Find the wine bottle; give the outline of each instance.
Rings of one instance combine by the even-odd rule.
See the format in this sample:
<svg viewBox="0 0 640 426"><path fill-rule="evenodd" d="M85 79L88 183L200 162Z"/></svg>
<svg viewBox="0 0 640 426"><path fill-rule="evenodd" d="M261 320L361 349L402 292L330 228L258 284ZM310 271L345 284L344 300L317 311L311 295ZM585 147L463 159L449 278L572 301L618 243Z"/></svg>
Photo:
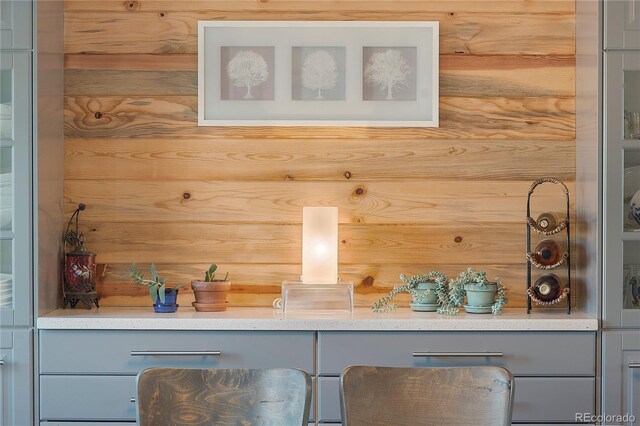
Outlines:
<svg viewBox="0 0 640 426"><path fill-rule="evenodd" d="M546 239L539 242L535 249L536 259L539 264L543 266L548 266L556 264L560 259L561 254L560 252L561 250L559 244L555 241L550 239Z"/></svg>
<svg viewBox="0 0 640 426"><path fill-rule="evenodd" d="M559 220L558 216L554 213L548 212L540 214L536 220L538 227L543 231L549 231L555 228L559 224Z"/></svg>
<svg viewBox="0 0 640 426"><path fill-rule="evenodd" d="M537 298L542 301L548 302L554 300L559 297L561 293L561 289L560 278L554 274L546 274L541 276L536 280L534 285L533 290Z"/></svg>

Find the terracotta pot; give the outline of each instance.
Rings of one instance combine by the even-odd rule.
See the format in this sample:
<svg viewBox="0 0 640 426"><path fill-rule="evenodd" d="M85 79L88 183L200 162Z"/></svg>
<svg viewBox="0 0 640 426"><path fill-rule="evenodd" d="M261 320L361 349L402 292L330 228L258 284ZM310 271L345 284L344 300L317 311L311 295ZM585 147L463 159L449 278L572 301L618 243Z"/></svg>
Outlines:
<svg viewBox="0 0 640 426"><path fill-rule="evenodd" d="M196 300L192 304L197 311L210 312L225 311L227 308L227 296L230 289L230 281L219 280L215 280L210 282L196 281L192 281L191 284Z"/></svg>

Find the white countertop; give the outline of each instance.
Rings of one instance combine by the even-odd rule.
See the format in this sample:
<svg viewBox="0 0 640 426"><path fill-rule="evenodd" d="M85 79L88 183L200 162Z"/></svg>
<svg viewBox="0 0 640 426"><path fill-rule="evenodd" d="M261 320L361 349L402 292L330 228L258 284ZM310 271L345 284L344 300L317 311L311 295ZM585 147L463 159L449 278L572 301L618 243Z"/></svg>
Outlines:
<svg viewBox="0 0 640 426"><path fill-rule="evenodd" d="M181 308L175 313L154 313L152 307L136 307L102 308L90 310L80 309L59 309L37 319L38 329L112 329L135 330L307 330L330 331L518 331L597 331L598 320L579 311L574 311L568 316L564 310L526 313L526 309L505 309L504 313L496 316L489 314L466 314L463 310L454 316L441 315L434 313L414 312L407 308L401 308L388 313L374 313L370 308L356 308L352 314L344 313L322 314L318 313L288 314L267 307L253 308L230 308L226 311L214 313L198 312L191 308Z"/></svg>

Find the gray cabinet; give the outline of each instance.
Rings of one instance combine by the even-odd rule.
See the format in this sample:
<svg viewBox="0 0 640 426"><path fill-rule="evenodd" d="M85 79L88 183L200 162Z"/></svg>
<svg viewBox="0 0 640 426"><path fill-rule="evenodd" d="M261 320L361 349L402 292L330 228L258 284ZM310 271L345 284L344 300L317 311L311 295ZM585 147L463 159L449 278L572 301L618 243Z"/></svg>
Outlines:
<svg viewBox="0 0 640 426"><path fill-rule="evenodd" d="M339 375L348 365L367 365L409 367L441 367L483 365L498 365L508 369L515 375L515 384L513 422L518 423L570 423L576 421L576 413L595 413L596 385L595 332L363 332L337 331L333 332L319 332L318 343L318 418L320 423L336 423L340 421L339 387Z"/></svg>
<svg viewBox="0 0 640 426"><path fill-rule="evenodd" d="M604 76L605 80L604 95L605 118L604 129L605 133L603 172L604 190L603 200L604 206L604 255L606 260L603 264L604 290L603 295L603 319L605 328L620 327L638 327L640 323L640 52L622 52L610 51L605 53Z"/></svg>
<svg viewBox="0 0 640 426"><path fill-rule="evenodd" d="M604 40L603 109L604 113L603 200L604 223L603 302L602 369L601 412L603 424L638 424L640 420L640 244L640 50L640 0L612 0L604 2L605 33Z"/></svg>
<svg viewBox="0 0 640 426"><path fill-rule="evenodd" d="M640 423L640 331L604 331L602 340L603 350L602 363L603 367L602 378L603 382L602 403L602 414L613 417L604 419L606 424L620 424L631 425ZM628 418L617 418L614 416L624 416ZM635 421L629 416L634 416Z"/></svg>
<svg viewBox="0 0 640 426"><path fill-rule="evenodd" d="M241 331L201 331L39 330L40 350L40 420L46 425L72 421L89 422L120 422L135 421L136 415L136 374L149 367L207 368L266 368L289 367L303 369L313 376L315 371L315 333L310 331L263 331L259 332Z"/></svg>
<svg viewBox="0 0 640 426"><path fill-rule="evenodd" d="M338 332L320 332L318 340L318 367L320 375L339 375L348 365L366 365L408 367L428 367L486 365L501 366L508 369L516 376L595 376L595 338L592 332L451 332Z"/></svg>
<svg viewBox="0 0 640 426"><path fill-rule="evenodd" d="M42 375L40 382L40 392L42 396L40 404L41 420L92 421L136 421L136 376L64 375Z"/></svg>
<svg viewBox="0 0 640 426"><path fill-rule="evenodd" d="M9 331L2 330L0 334L0 424L5 425L26 426L32 424L31 415L33 411L31 371L32 365L32 334L31 330Z"/></svg>
<svg viewBox="0 0 640 426"><path fill-rule="evenodd" d="M106 330L97 332L93 330L40 330L40 374L85 374L89 375L122 374L136 375L141 370L151 367L210 368L268 368L283 367L298 368L314 374L314 332L293 331L289 332L271 331L252 332L248 331L138 331ZM212 355L201 355L207 351ZM69 354L75 354L71 360Z"/></svg>
<svg viewBox="0 0 640 426"><path fill-rule="evenodd" d="M515 382L513 417L513 423L546 422L556 423L575 422L577 413L593 412L595 397L595 378L574 378L516 377ZM341 418L339 399L339 377L324 377L320 379L318 393L319 397L318 410L320 422L326 423L340 422ZM561 397L562 403L557 403Z"/></svg>
<svg viewBox="0 0 640 426"><path fill-rule="evenodd" d="M32 40L32 2L28 0L2 0L0 3L0 49L31 49L33 45Z"/></svg>
<svg viewBox="0 0 640 426"><path fill-rule="evenodd" d="M128 422L109 422L107 425L103 422L62 422L55 421L51 422L40 422L39 425L42 426L136 426L136 421Z"/></svg>
<svg viewBox="0 0 640 426"><path fill-rule="evenodd" d="M28 326L32 324L31 221L31 161L32 131L31 120L32 100L32 52L10 52L2 51L0 55L0 323L4 326Z"/></svg>
<svg viewBox="0 0 640 426"><path fill-rule="evenodd" d="M32 424L33 402L33 389L32 370L33 366L32 305L31 181L32 147L32 66L33 60L32 45L32 1L6 1L0 2L0 425L28 426Z"/></svg>
<svg viewBox="0 0 640 426"><path fill-rule="evenodd" d="M511 369L516 378L514 421L519 423L548 422L574 422L576 412L595 412L595 332L466 332L244 331L81 330L40 330L40 426L51 426L66 422L106 422L110 425L135 420L135 375L147 367L226 368L250 368L295 367L305 370L313 376L314 402L311 417L321 423L340 423L338 382L340 374L347 365L430 366L498 365Z"/></svg>

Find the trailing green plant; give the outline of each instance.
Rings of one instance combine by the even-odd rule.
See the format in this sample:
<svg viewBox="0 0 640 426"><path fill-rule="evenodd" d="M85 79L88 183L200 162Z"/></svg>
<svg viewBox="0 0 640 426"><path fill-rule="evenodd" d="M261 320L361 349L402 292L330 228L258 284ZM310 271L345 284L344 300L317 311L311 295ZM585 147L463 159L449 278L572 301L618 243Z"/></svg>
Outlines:
<svg viewBox="0 0 640 426"><path fill-rule="evenodd" d="M211 282L215 280L215 273L218 267L216 264L212 264L209 268L205 273L205 277L204 281L207 282ZM227 281L227 280L229 273L227 272L224 279L221 281Z"/></svg>
<svg viewBox="0 0 640 426"><path fill-rule="evenodd" d="M508 299L506 297L506 292L505 288L498 277L496 277L497 289L497 297L492 307L492 314L497 315L502 313L504 306L508 303Z"/></svg>
<svg viewBox="0 0 640 426"><path fill-rule="evenodd" d="M407 293L411 295L414 300L419 301L432 293L432 289L422 290L416 290L417 284L427 282L435 282L436 286L435 293L438 297L438 305L447 301L447 277L442 273L438 271L432 271L426 274L420 274L407 277L404 273L399 276L403 284L397 285L385 296L380 299L372 305L373 312L387 312L397 308L397 304L392 301L399 293Z"/></svg>
<svg viewBox="0 0 640 426"><path fill-rule="evenodd" d="M154 263L151 264L151 279L144 278L144 272L138 269L134 260L131 265L130 269L126 275L126 277L131 278L134 284L148 287L150 296L154 304L159 298L162 303L165 303L166 283L166 279L159 276ZM174 291L183 286L181 284L173 287Z"/></svg>
<svg viewBox="0 0 640 426"><path fill-rule="evenodd" d="M438 309L438 313L450 315L455 315L459 311L459 307L463 305L466 292L465 285L470 284L474 284L481 289L491 282L486 277L486 272L482 271L476 271L472 268L469 268L465 271L461 272L459 276L449 282L449 290L446 303L442 303ZM497 276L494 283L497 285L497 296L491 308L494 315L502 313L504 307L508 302L506 295L505 289L500 280Z"/></svg>

